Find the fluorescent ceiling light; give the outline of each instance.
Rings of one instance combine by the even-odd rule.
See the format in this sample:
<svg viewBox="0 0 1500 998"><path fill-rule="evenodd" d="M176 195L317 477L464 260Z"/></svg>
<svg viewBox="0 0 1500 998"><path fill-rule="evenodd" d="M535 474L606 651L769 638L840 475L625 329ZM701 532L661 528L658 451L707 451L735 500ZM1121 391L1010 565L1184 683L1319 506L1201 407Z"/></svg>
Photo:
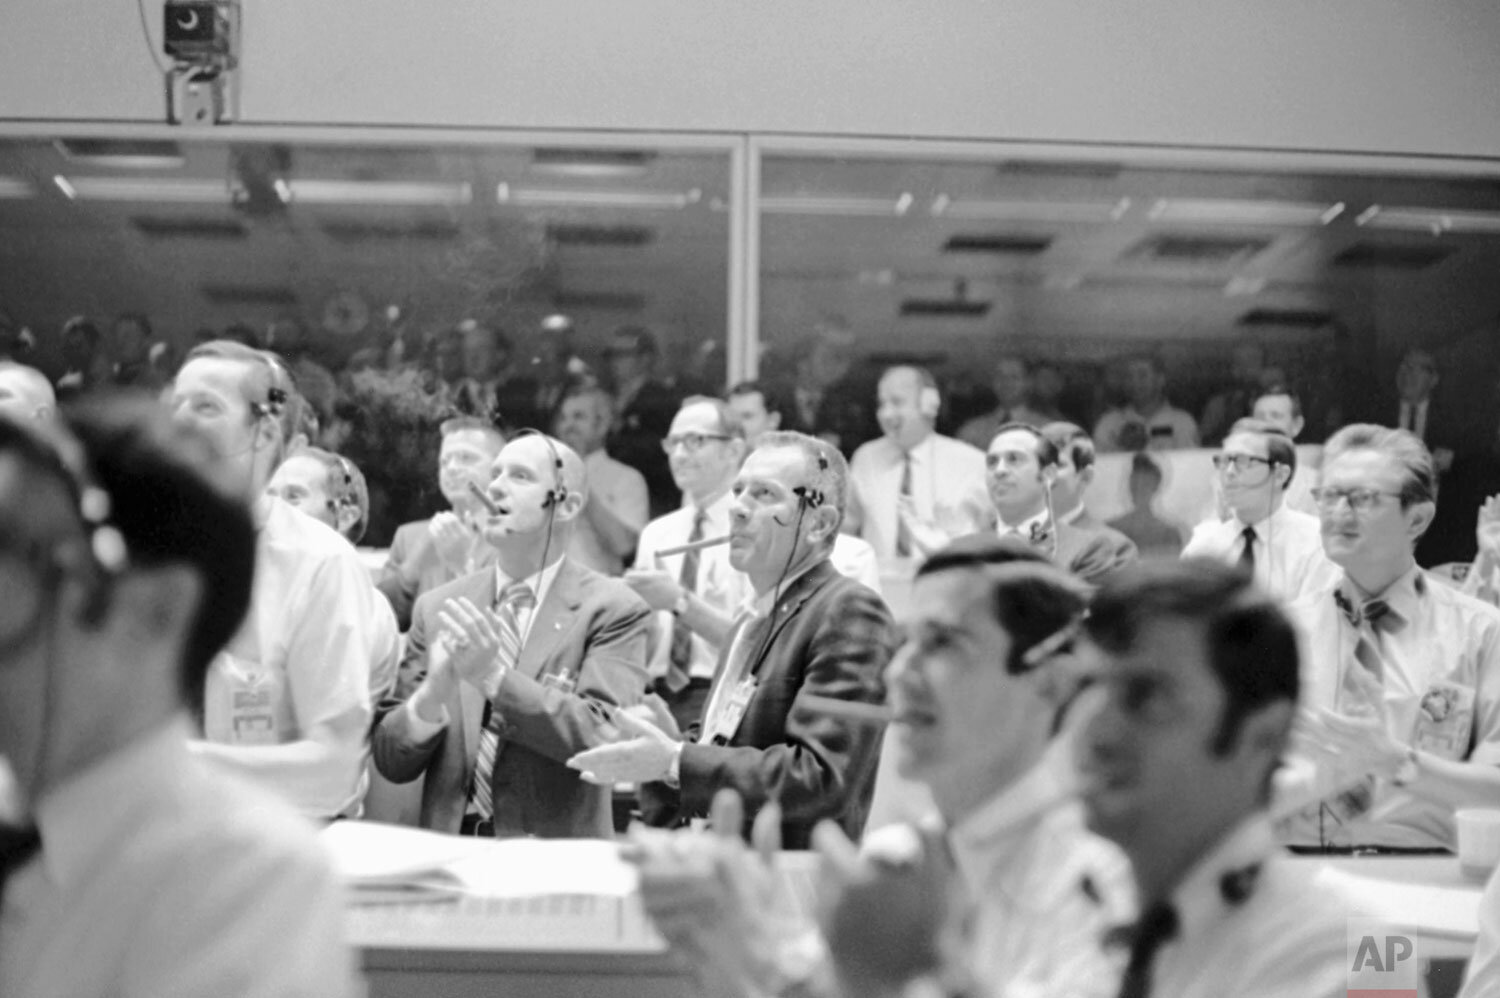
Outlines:
<svg viewBox="0 0 1500 998"><path fill-rule="evenodd" d="M654 152L623 149L586 149L541 147L533 150L529 171L555 175L596 178L644 175L657 157Z"/></svg>
<svg viewBox="0 0 1500 998"><path fill-rule="evenodd" d="M899 217L907 213L913 200L909 193L904 193L895 198L870 198L802 196L778 197L762 197L759 202L762 213L769 214L818 215L866 217Z"/></svg>
<svg viewBox="0 0 1500 998"><path fill-rule="evenodd" d="M32 197L35 193L35 189L31 183L23 178L0 176L0 199L23 199Z"/></svg>
<svg viewBox="0 0 1500 998"><path fill-rule="evenodd" d="M1234 276L1230 278L1224 287L1223 294L1227 297L1253 296L1261 293L1267 285L1267 279L1263 277Z"/></svg>
<svg viewBox="0 0 1500 998"><path fill-rule="evenodd" d="M1490 234L1500 233L1500 213L1435 208L1385 207L1373 204L1356 219L1356 224L1366 228L1432 232L1433 236L1445 233L1467 233Z"/></svg>
<svg viewBox="0 0 1500 998"><path fill-rule="evenodd" d="M419 181L355 181L320 179L298 179L288 182L290 201L308 204L426 206L457 206L471 203L473 199L472 186L468 183L423 182Z"/></svg>
<svg viewBox="0 0 1500 998"><path fill-rule="evenodd" d="M933 215L948 218L976 220L1051 223L1100 223L1118 221L1130 209L1130 198L1074 202L1027 200L972 201L955 199L945 194L938 194L929 206Z"/></svg>
<svg viewBox="0 0 1500 998"><path fill-rule="evenodd" d="M120 169L165 169L182 167L185 162L180 146L172 141L120 139L60 138L52 143L58 152L71 162Z"/></svg>
<svg viewBox="0 0 1500 998"><path fill-rule="evenodd" d="M615 190L595 191L515 187L506 182L497 185L497 199L500 203L528 207L607 207L658 210L683 209L702 200L702 189L694 188L684 192L656 192Z"/></svg>
<svg viewBox="0 0 1500 998"><path fill-rule="evenodd" d="M67 182L80 200L148 202L229 203L229 191L225 182L208 180L83 177L66 178L59 175L53 179L60 187Z"/></svg>
<svg viewBox="0 0 1500 998"><path fill-rule="evenodd" d="M1305 227L1329 224L1345 211L1345 203L1290 202L1251 200L1191 199L1159 199L1151 207L1147 215L1151 221L1181 224Z"/></svg>

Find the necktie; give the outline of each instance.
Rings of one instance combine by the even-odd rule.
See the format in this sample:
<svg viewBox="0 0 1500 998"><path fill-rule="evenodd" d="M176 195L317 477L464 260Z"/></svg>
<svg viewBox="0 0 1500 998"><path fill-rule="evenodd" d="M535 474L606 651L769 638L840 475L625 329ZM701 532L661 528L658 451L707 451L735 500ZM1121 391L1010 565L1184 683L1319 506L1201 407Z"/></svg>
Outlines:
<svg viewBox="0 0 1500 998"><path fill-rule="evenodd" d="M1354 654L1355 661L1378 680L1383 678L1383 660L1377 643L1380 623L1391 612L1388 603L1380 599L1372 599L1356 607L1342 590L1334 590L1334 600L1345 619L1357 633Z"/></svg>
<svg viewBox="0 0 1500 998"><path fill-rule="evenodd" d="M692 631L679 616L674 617L668 670L665 680L668 689L674 693L678 693L689 684L692 647ZM699 562L699 550L691 549L684 552L678 580L683 593L695 593ZM696 512L687 543L692 544L702 539L706 513L701 507Z"/></svg>
<svg viewBox="0 0 1500 998"><path fill-rule="evenodd" d="M530 588L521 582L514 582L502 590L496 602L497 625L499 644L496 655L504 668L514 667L521 648L519 614L521 610L535 605L535 597ZM481 731L477 751L472 793L474 807L483 819L493 820L492 780L499 747L500 722L487 702L483 727Z"/></svg>
<svg viewBox="0 0 1500 998"><path fill-rule="evenodd" d="M703 716L703 722L699 737L700 744L712 743L720 719L726 710L734 692L749 672L764 637L768 619L748 611L731 641L726 661L716 677Z"/></svg>
<svg viewBox="0 0 1500 998"><path fill-rule="evenodd" d="M1143 914L1134 931L1129 960L1116 998L1146 998L1150 995L1152 963L1158 949L1175 936L1178 930L1178 918L1174 908L1169 903L1159 902L1149 907Z"/></svg>
<svg viewBox="0 0 1500 998"><path fill-rule="evenodd" d="M0 824L0 898L3 898L5 884L10 874L21 867L40 850L40 836L35 826L27 826L19 827Z"/></svg>
<svg viewBox="0 0 1500 998"><path fill-rule="evenodd" d="M902 557L909 557L913 552L911 538L905 523L900 514L898 506L896 542L896 555ZM900 496L909 499L912 495L912 480L911 457L909 453L903 455L903 469L900 487Z"/></svg>
<svg viewBox="0 0 1500 998"><path fill-rule="evenodd" d="M1253 526L1246 526L1241 533L1244 543L1239 559L1239 565L1253 578L1256 559L1254 546L1257 534Z"/></svg>

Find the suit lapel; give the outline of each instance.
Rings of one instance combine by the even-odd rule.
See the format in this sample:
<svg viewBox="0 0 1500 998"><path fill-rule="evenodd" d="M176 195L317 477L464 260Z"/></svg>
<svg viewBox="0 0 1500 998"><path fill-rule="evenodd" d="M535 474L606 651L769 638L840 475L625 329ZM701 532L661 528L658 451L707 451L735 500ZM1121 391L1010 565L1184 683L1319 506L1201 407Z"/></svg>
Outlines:
<svg viewBox="0 0 1500 998"><path fill-rule="evenodd" d="M515 667L522 674L535 679L549 660L562 634L570 629L581 601L579 589L582 578L582 569L565 557L545 598L536 608L527 637Z"/></svg>
<svg viewBox="0 0 1500 998"><path fill-rule="evenodd" d="M792 583L788 591L771 609L768 635L759 638L753 633L746 636L756 641L756 658L750 664L747 674L753 676L757 674L766 656L780 633L799 612L813 593L817 591L834 570L829 562L825 559Z"/></svg>

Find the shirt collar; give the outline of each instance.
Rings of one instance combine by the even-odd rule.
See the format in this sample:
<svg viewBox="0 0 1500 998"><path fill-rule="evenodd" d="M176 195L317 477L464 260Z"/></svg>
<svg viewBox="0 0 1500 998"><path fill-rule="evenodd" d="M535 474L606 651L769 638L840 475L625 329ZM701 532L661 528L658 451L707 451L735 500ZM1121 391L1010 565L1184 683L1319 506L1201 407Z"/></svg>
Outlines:
<svg viewBox="0 0 1500 998"><path fill-rule="evenodd" d="M1172 893L1171 899L1184 934L1190 934L1212 923L1213 918L1230 902L1225 897L1223 885L1226 875L1233 875L1264 863L1279 851L1269 817L1264 811L1256 811L1239 823L1194 865Z"/></svg>
<svg viewBox="0 0 1500 998"><path fill-rule="evenodd" d="M719 496L702 508L706 516L706 523L717 526L723 526L727 532L730 508L734 500L732 489L725 489ZM682 508L687 514L689 525L696 516L698 507L688 498L684 496Z"/></svg>
<svg viewBox="0 0 1500 998"><path fill-rule="evenodd" d="M560 557L544 569L526 578L524 582L531 590L535 598L535 606L541 606L554 582L565 558ZM495 570L495 580L494 597L496 602L507 586L515 581L503 572L497 564Z"/></svg>
<svg viewBox="0 0 1500 998"><path fill-rule="evenodd" d="M42 858L48 878L66 888L98 857L108 855L141 810L157 806L149 797L149 789L191 764L187 747L188 725L181 716L135 740L83 770L48 792L35 806L36 821L42 840Z"/></svg>
<svg viewBox="0 0 1500 998"><path fill-rule="evenodd" d="M1048 525L1047 511L1044 509L1016 525L1008 524L1002 518L998 522L997 531L999 535L1004 536L1010 533L1012 529L1019 533L1023 539L1030 540L1034 533L1044 532Z"/></svg>
<svg viewBox="0 0 1500 998"><path fill-rule="evenodd" d="M1387 586L1382 592L1364 596L1347 576L1338 584L1353 605L1358 606L1371 599L1384 600L1390 612L1403 621L1415 620L1426 592L1428 583L1420 566L1413 565L1410 569Z"/></svg>
<svg viewBox="0 0 1500 998"><path fill-rule="evenodd" d="M1086 509L1085 504L1080 501L1073 509L1057 517L1059 522L1065 524L1073 524L1086 513Z"/></svg>

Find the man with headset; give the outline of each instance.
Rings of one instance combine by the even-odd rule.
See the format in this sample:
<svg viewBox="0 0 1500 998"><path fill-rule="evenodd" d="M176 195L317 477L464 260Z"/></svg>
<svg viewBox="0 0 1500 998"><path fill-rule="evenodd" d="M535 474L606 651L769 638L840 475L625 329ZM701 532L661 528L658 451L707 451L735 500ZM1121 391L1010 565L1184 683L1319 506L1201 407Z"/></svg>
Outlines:
<svg viewBox="0 0 1500 998"><path fill-rule="evenodd" d="M584 462L567 446L535 431L513 437L494 460L483 534L496 553L495 564L436 588L418 599L394 698L388 702L374 736L375 765L388 779L401 784L425 775L420 813L422 826L441 831L487 836L608 837L613 834L610 789L586 784L564 762L608 736L614 708L636 704L644 687L648 607L623 583L577 564L565 554L588 494Z"/></svg>
<svg viewBox="0 0 1500 998"><path fill-rule="evenodd" d="M313 833L283 800L197 757L189 750L189 704L200 697L210 662L240 624L251 597L257 537L239 488L203 436L171 425L152 401L88 403L72 419L81 447L58 427L0 422L0 752L17 775L20 800L0 802L21 824L0 827L0 994L137 997L209 995L343 996L363 993L343 938L341 891Z"/></svg>
<svg viewBox="0 0 1500 998"><path fill-rule="evenodd" d="M915 366L890 367L879 380L877 417L884 436L859 446L849 463L849 476L852 495L843 530L869 541L880 560L920 558L945 545L952 538L975 531L988 514L984 494L984 456L976 447L933 431L942 401L930 372Z"/></svg>
<svg viewBox="0 0 1500 998"><path fill-rule="evenodd" d="M1181 557L1204 557L1242 566L1266 592L1284 601L1294 600L1307 592L1328 589L1336 579L1337 570L1323 552L1318 519L1286 506L1286 491L1298 467L1296 451L1290 439L1270 424L1251 419L1236 420L1213 461L1223 498L1231 514L1229 520L1210 520L1196 527Z"/></svg>
<svg viewBox="0 0 1500 998"><path fill-rule="evenodd" d="M985 456L990 500L998 517L997 532L1002 536L1016 536L1030 544L1054 563L1088 583L1097 583L1111 573L1136 560L1135 545L1121 546L1113 535L1059 521L1053 508L1052 487L1059 463L1059 450L1038 428L1018 423L1000 427Z"/></svg>
<svg viewBox="0 0 1500 998"><path fill-rule="evenodd" d="M871 590L839 573L828 561L846 501L847 471L843 457L828 443L799 433L779 432L765 435L740 468L733 485L730 512L730 565L748 575L755 599L741 613L726 643L701 723L681 732L659 699L651 698L650 721L628 711L616 717L620 739L577 755L568 763L592 782L608 785L623 781L638 783L646 822L660 825L705 814L715 793L725 786L737 790L752 815L769 801L778 801L784 813L783 837L788 848L807 848L813 824L827 817L853 836L859 835L868 812L878 752L879 728L798 704L805 693L819 698L878 703L883 697L882 673L896 645L889 609Z"/></svg>
<svg viewBox="0 0 1500 998"><path fill-rule="evenodd" d="M197 749L285 794L304 814L323 819L359 813L363 797L367 737L372 716L370 669L377 657L376 600L367 572L353 548L333 530L265 493L290 436L286 425L293 386L276 356L230 341L210 341L191 350L172 387L169 402L175 421L209 435L217 444L246 501L251 502L257 528L257 557L252 604L243 625L209 669L203 696L204 740Z"/></svg>

